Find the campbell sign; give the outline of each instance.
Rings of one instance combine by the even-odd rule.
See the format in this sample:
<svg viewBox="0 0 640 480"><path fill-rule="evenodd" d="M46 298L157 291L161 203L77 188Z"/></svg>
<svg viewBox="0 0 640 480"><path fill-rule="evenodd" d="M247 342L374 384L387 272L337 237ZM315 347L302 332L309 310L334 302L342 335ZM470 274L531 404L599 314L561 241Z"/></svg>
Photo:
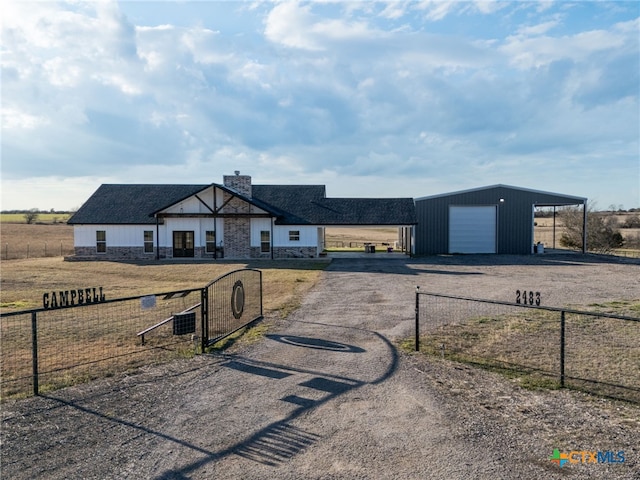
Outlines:
<svg viewBox="0 0 640 480"><path fill-rule="evenodd" d="M43 294L43 307L46 309L52 309L80 305L100 303L106 300L102 287L93 287L81 289L60 291L56 292L48 292Z"/></svg>

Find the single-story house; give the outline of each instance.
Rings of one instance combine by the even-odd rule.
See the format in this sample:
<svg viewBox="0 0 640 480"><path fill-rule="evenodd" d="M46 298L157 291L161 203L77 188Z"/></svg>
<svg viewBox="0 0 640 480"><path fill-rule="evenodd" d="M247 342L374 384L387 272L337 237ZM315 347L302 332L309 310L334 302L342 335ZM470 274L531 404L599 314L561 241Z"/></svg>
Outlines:
<svg viewBox="0 0 640 480"><path fill-rule="evenodd" d="M417 198L415 202L418 225L413 230L413 253L420 255L493 253L502 254L533 254L534 226L534 214L536 207L548 207L582 205L584 214L583 232L585 231L587 198L566 195L499 184L467 190ZM586 249L586 235L584 241Z"/></svg>
<svg viewBox="0 0 640 480"><path fill-rule="evenodd" d="M397 226L407 238L411 238L410 229L417 223L413 198L327 198L325 185L252 185L251 177L235 171L235 175L224 175L223 184L192 185L106 184L101 186L68 221L74 228L74 259L134 260L176 258L224 258L228 259L316 257L324 250L324 228L331 226Z"/></svg>

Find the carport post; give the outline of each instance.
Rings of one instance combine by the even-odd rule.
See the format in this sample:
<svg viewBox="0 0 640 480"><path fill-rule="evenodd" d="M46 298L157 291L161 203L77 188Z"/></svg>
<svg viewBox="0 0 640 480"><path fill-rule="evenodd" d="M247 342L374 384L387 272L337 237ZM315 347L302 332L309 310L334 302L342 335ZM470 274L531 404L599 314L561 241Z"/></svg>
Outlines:
<svg viewBox="0 0 640 480"><path fill-rule="evenodd" d="M587 249L587 202L586 199L583 205L583 244L582 253L586 255Z"/></svg>
<svg viewBox="0 0 640 480"><path fill-rule="evenodd" d="M420 351L419 338L419 286L416 286L415 315L415 351Z"/></svg>

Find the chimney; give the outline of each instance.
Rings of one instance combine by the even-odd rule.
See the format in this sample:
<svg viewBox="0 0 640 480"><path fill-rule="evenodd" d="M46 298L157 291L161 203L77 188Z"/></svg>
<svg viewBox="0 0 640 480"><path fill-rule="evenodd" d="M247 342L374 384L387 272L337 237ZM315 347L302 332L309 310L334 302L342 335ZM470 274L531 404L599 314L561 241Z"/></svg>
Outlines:
<svg viewBox="0 0 640 480"><path fill-rule="evenodd" d="M245 196L249 198L252 198L251 176L247 175L240 175L240 171L236 170L234 175L223 175L223 182L224 186L228 187Z"/></svg>

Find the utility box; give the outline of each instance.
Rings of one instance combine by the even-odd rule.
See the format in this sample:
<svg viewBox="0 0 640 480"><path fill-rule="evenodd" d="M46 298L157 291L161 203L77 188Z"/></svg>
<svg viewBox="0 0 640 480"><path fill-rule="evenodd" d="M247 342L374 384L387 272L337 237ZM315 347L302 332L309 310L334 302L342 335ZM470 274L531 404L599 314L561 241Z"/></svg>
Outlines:
<svg viewBox="0 0 640 480"><path fill-rule="evenodd" d="M194 311L189 313L175 314L173 322L173 335L182 335L186 334L195 333L196 329L196 315Z"/></svg>

